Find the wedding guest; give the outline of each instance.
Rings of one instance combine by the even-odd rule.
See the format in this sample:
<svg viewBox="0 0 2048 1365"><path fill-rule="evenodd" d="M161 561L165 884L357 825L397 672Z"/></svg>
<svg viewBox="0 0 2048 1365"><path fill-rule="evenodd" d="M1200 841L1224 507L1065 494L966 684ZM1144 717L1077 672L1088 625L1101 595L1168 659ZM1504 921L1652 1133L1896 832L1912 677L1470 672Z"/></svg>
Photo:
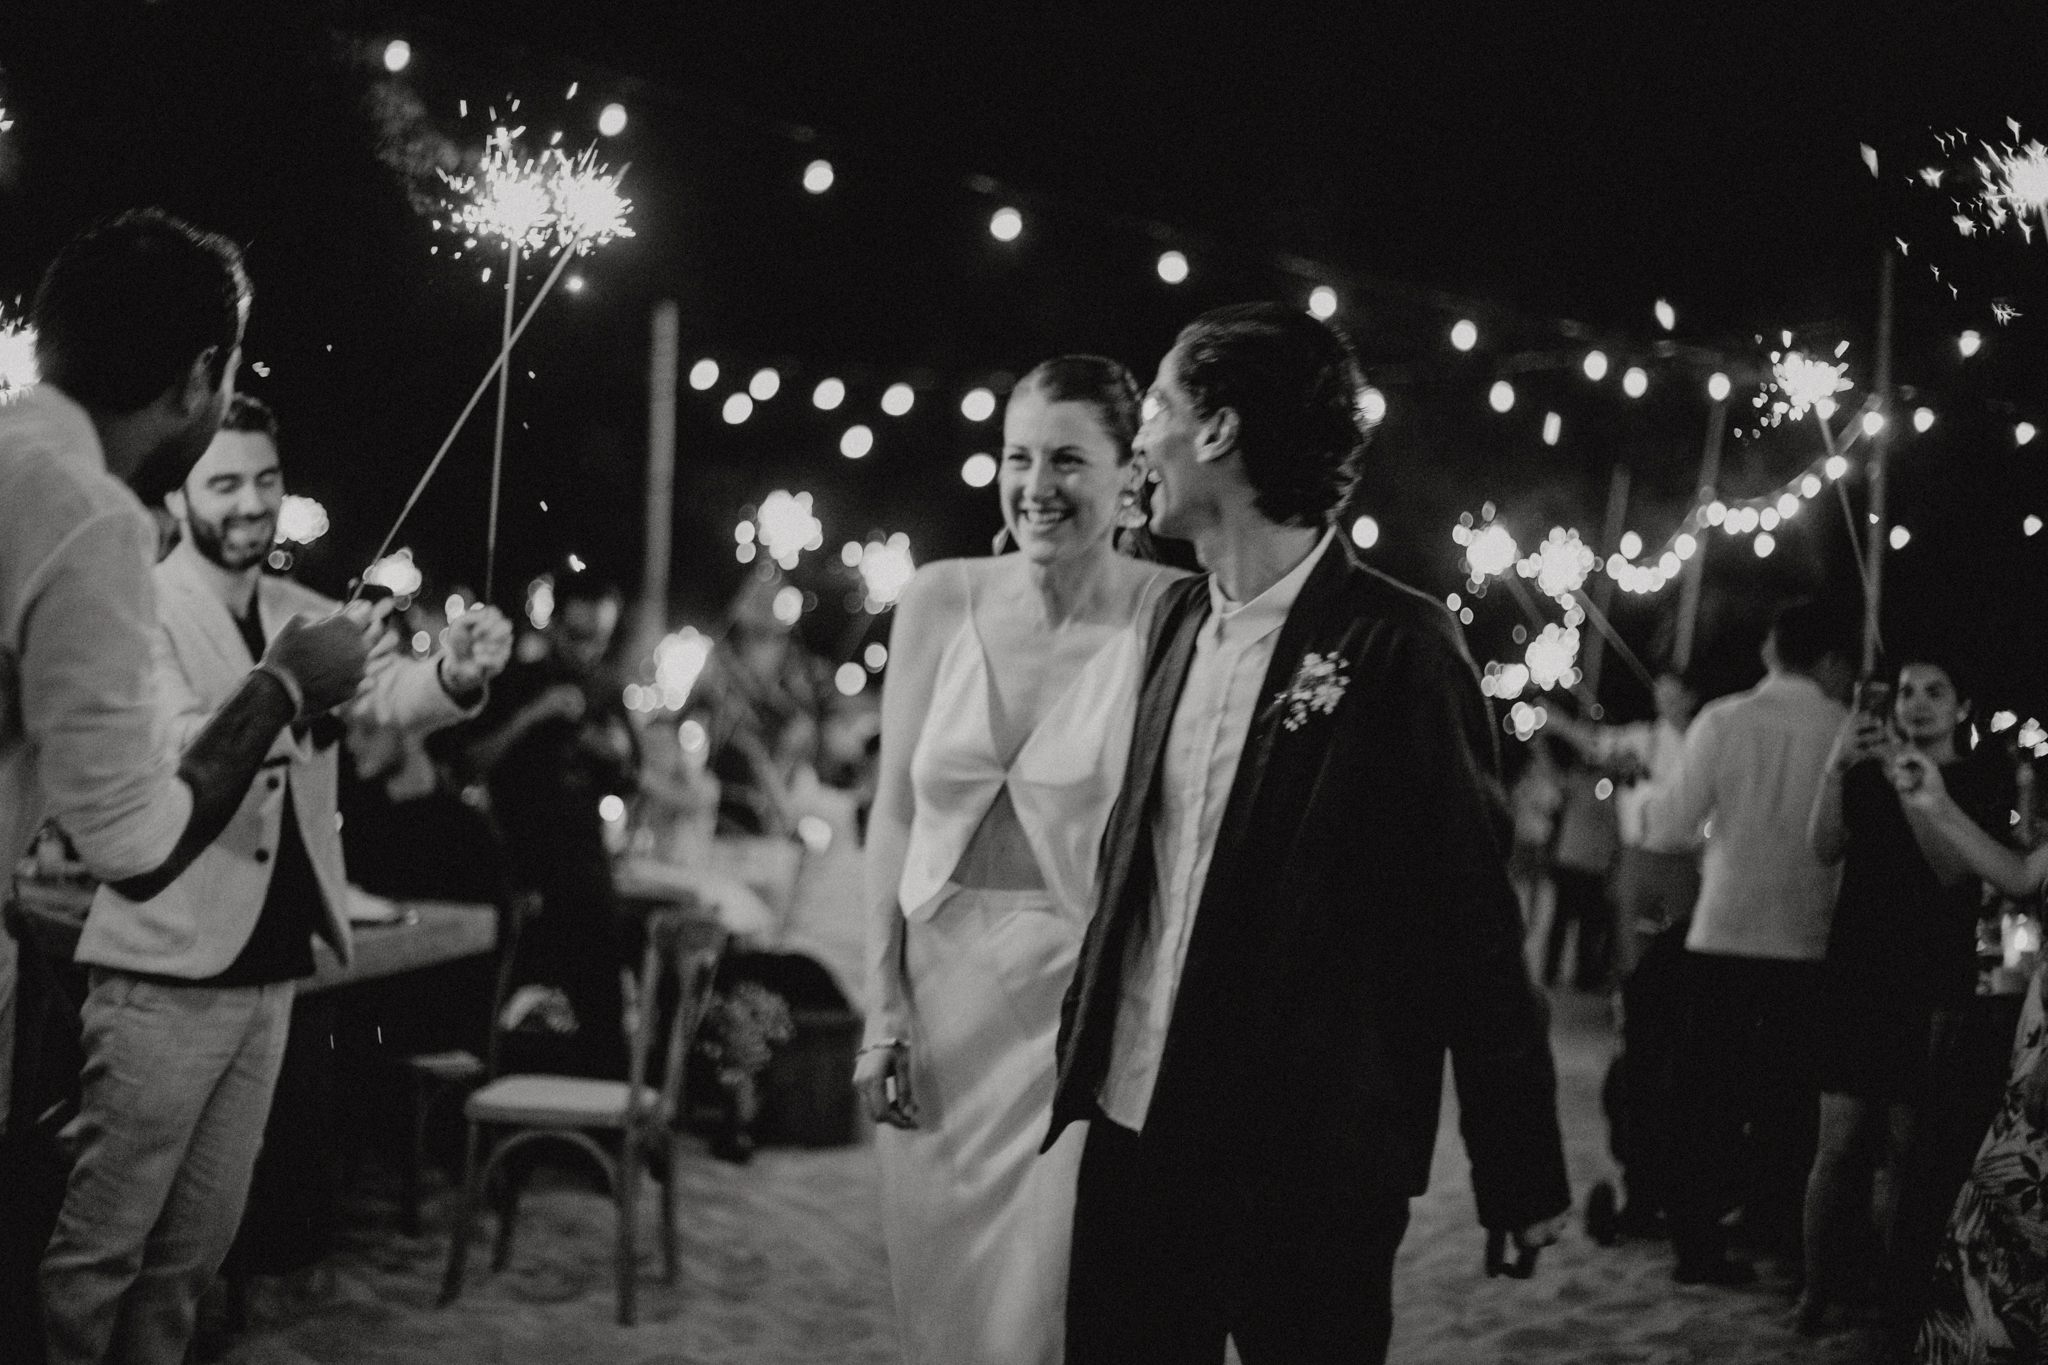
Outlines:
<svg viewBox="0 0 2048 1365"><path fill-rule="evenodd" d="M179 878L145 898L105 885L96 894L76 955L95 970L82 1014L85 1057L79 1113L65 1133L76 1159L41 1275L51 1361L179 1365L191 1341L197 1306L237 1233L285 1047L295 982L313 974L316 933L348 962L347 884L336 820L339 721L278 735L233 821ZM262 569L273 547L284 490L273 415L254 399L238 395L205 453L167 503L184 534L155 573L159 619L155 679L172 748L184 747L240 688L288 621L332 614L339 604ZM367 686L351 706L386 722L428 728L453 722L482 700L485 682L510 654L511 627L497 612L484 608L451 624L447 651L433 660L405 661L388 647L372 654Z"/></svg>
<svg viewBox="0 0 2048 1365"><path fill-rule="evenodd" d="M1509 872L1532 936L1547 912L1554 914L1554 905L1545 905L1545 892L1550 889L1550 851L1563 798L1562 772L1548 738L1537 734L1526 747L1526 757L1508 792L1513 835Z"/></svg>
<svg viewBox="0 0 2048 1365"><path fill-rule="evenodd" d="M1573 939L1573 965L1569 984L1579 990L1598 991L1607 988L1614 912L1607 889L1618 849L1618 832L1612 793L1613 781L1583 761L1567 766L1562 777L1563 798L1551 860L1551 876L1555 890L1555 908L1546 937L1541 982L1547 987L1559 984L1567 931Z"/></svg>
<svg viewBox="0 0 2048 1365"><path fill-rule="evenodd" d="M631 797L638 789L639 750L620 684L607 662L623 604L619 588L594 570L574 567L554 577L554 613L497 680L484 712L447 737L466 770L482 778L492 813L507 843L514 885L541 892L541 912L523 931L515 969L524 989L513 996L512 1015L526 1025L515 1043L529 1068L605 1077L622 1075L624 1056L618 969L638 948L622 925L600 804L606 796Z"/></svg>
<svg viewBox="0 0 2048 1365"><path fill-rule="evenodd" d="M1618 912L1612 959L1620 984L1621 1051L1603 1088L1610 1147L1622 1171L1627 1203L1617 1213L1614 1231L1626 1236L1653 1237L1664 1235L1674 1146L1672 1064L1684 1021L1684 942L1699 889L1699 828L1667 829L1651 825L1649 797L1676 782L1683 760L1685 734L1700 700L1691 682L1675 672L1656 677L1652 690L1656 714L1651 720L1621 725L1591 725L1563 716L1554 717L1550 727L1624 783L1614 798L1621 849L1613 888Z"/></svg>
<svg viewBox="0 0 2048 1365"><path fill-rule="evenodd" d="M1836 738L1810 817L1809 842L1823 862L1843 868L1821 981L1815 1073L1820 1093L1818 1143L1806 1190L1804 1222L1805 1281L1796 1319L1810 1334L1824 1327L1831 1301L1841 1297L1853 1259L1852 1230L1875 1231L1884 1252L1890 1254L1903 1165L1941 1023L1960 1013L1974 992L1979 882L1938 839L1923 848L1902 808L1885 765L1902 743L1943 769L1944 784L1981 828L2003 830L2015 795L2009 768L1987 748L1980 758L1958 748L1956 737L1970 706L1945 664L1909 657L1897 673L1896 695L1888 707L1852 711ZM1867 1189L1870 1202L1854 1207Z"/></svg>
<svg viewBox="0 0 2048 1365"><path fill-rule="evenodd" d="M1528 1253L1555 1240L1569 1205L1544 1010L1524 967L1492 723L1457 626L1442 606L1353 561L1333 523L1356 481L1364 441L1358 365L1337 333L1295 308L1258 304L1218 309L1187 326L1159 367L1137 449L1155 478L1152 528L1193 542L1208 575L1168 586L1149 634L1125 786L1103 840L1096 909L1063 1013L1050 1151L1089 1123L1079 1179L1066 1336L1072 1364L1221 1361L1228 1338L1246 1363L1383 1361L1391 1327L1391 1273L1412 1197L1427 1186L1448 1050L1482 1224Z"/></svg>
<svg viewBox="0 0 2048 1365"><path fill-rule="evenodd" d="M1042 363L1018 384L1006 406L998 492L1005 533L1015 552L923 565L896 606L883 700L881 772L868 832L870 1012L854 1080L879 1131L886 1241L905 1360L933 1365L1053 1365L1062 1355L1074 1190L1084 1135L1076 1130L1036 1156L1050 1114L1060 1005L1091 908L1100 836L1123 777L1149 610L1175 572L1115 552L1116 530L1142 523L1141 472L1131 449L1139 418L1138 386L1120 364L1092 356L1066 356Z"/></svg>
<svg viewBox="0 0 2048 1365"><path fill-rule="evenodd" d="M155 497L176 484L213 437L231 393L252 291L237 247L154 210L127 214L88 230L63 249L44 275L30 312L41 383L0 408L0 856L9 867L48 818L62 827L93 874L144 897L170 882L215 838L233 815L277 733L297 715L317 713L351 695L367 654L358 623L336 620L284 630L246 685L181 758L158 744L150 662L155 625L156 526L129 484ZM15 941L0 932L0 1132L6 1131L12 1079Z"/></svg>
<svg viewBox="0 0 2048 1365"><path fill-rule="evenodd" d="M1688 731L1678 781L1646 802L1646 818L1671 831L1712 826L1703 854L1701 891L1687 936L1688 1016L1674 1066L1679 1135L1669 1213L1679 1283L1738 1284L1754 1280L1754 1268L1727 1256L1722 1218L1740 1204L1750 1235L1795 1260L1804 1187L1816 1143L1811 1038L1819 977L1839 876L1807 843L1806 828L1835 737L1847 713L1840 702L1851 677L1850 640L1837 619L1820 603L1801 599L1778 609L1762 650L1767 676L1754 688L1704 707Z"/></svg>
<svg viewBox="0 0 2048 1365"><path fill-rule="evenodd" d="M1916 1358L1931 1365L1963 1365L1967 1362L2037 1359L2048 1340L2048 1009L2044 1009L2044 971L2035 970L2012 1047L2010 1081L1969 1176L1957 1198L1935 1264L1929 1309L1916 1340ZM2048 846L2023 857L1998 842L1947 792L1943 767L1919 751L1907 751L1894 758L1891 776L1917 833L1928 832L1974 872L2011 897L2037 897L2048 883Z"/></svg>

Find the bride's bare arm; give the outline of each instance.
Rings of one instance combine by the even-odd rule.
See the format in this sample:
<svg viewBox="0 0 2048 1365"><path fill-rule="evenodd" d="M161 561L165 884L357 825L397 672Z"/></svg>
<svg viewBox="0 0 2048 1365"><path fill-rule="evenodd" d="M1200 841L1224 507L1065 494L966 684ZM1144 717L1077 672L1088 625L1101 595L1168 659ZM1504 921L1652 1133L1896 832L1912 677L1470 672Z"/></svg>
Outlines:
<svg viewBox="0 0 2048 1365"><path fill-rule="evenodd" d="M960 568L947 562L920 569L895 606L882 697L881 751L877 791L868 824L864 871L867 926L868 1015L855 1081L874 1120L914 1127L915 1112L906 1049L888 1046L891 1039L911 1043L908 983L904 973L904 920L897 894L915 810L909 764L929 709L940 656L957 623L962 599L955 588Z"/></svg>

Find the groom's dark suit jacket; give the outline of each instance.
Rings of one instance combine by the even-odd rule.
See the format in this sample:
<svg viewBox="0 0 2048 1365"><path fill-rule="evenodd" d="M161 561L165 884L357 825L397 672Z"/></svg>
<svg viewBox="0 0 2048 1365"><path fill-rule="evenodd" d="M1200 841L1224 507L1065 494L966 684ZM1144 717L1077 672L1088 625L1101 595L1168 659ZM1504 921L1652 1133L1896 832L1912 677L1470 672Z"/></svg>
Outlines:
<svg viewBox="0 0 2048 1365"><path fill-rule="evenodd" d="M1352 560L1340 536L1311 574L1282 628L1231 790L1194 925L1142 1143L1148 1158L1203 1180L1225 1179L1253 1206L1314 1217L1334 1200L1419 1195L1427 1186L1447 1050L1451 1055L1481 1221L1488 1228L1518 1228L1569 1208L1543 1005L1524 966L1520 909L1504 868L1507 836L1492 723L1459 631L1443 606ZM1128 940L1147 931L1154 880L1152 829L1169 729L1211 601L1207 577L1193 577L1168 589L1153 625L1126 784L1105 831L1094 917L1063 1010L1050 1144L1068 1122L1091 1118L1109 1065ZM1285 695L1307 653L1340 656L1350 681L1334 712L1311 711L1298 729L1287 729Z"/></svg>

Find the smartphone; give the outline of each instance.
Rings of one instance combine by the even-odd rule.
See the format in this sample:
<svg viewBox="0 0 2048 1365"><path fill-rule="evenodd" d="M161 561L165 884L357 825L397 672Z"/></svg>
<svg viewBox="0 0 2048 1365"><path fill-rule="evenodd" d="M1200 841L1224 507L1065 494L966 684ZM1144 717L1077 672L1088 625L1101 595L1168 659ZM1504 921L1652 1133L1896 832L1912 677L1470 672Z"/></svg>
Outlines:
<svg viewBox="0 0 2048 1365"><path fill-rule="evenodd" d="M1893 686L1889 681L1875 678L1859 681L1856 691L1856 710L1887 723L1891 719Z"/></svg>

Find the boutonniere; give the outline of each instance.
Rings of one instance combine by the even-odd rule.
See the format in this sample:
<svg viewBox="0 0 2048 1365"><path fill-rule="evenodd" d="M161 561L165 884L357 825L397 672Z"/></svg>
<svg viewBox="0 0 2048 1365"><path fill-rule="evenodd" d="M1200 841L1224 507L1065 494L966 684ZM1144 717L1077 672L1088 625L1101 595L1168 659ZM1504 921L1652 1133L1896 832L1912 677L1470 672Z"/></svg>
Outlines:
<svg viewBox="0 0 2048 1365"><path fill-rule="evenodd" d="M1350 685L1350 678L1341 655L1334 651L1327 655L1310 652L1305 654L1291 684L1274 697L1274 705L1286 708L1282 723L1290 732L1300 729L1314 713L1332 714Z"/></svg>

